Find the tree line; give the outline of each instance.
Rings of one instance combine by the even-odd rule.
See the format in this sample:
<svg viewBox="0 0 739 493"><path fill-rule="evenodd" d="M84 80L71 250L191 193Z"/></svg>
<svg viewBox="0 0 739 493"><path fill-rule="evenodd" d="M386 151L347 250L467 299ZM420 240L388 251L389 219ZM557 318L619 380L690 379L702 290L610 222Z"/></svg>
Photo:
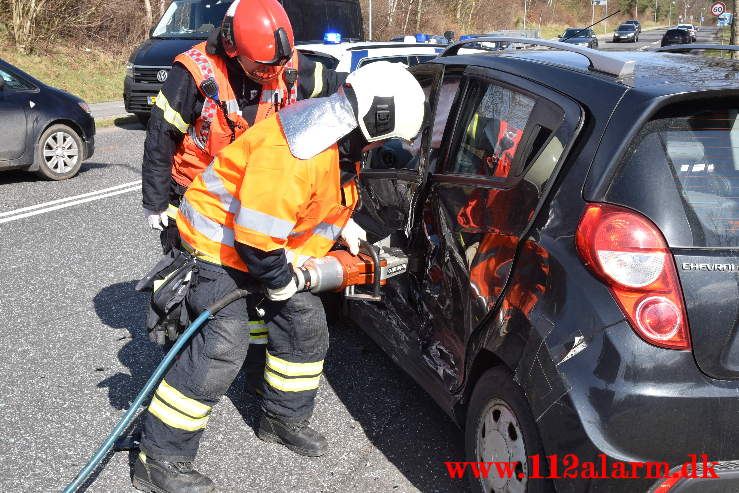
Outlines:
<svg viewBox="0 0 739 493"><path fill-rule="evenodd" d="M360 0L364 15L365 33L369 33L369 2L372 1L372 39L386 40L394 36L419 32L437 34L452 30L457 34L489 32L502 29L535 29L550 24L580 26L589 24L592 16L597 19L606 15L606 6L592 7L592 0ZM83 39L100 48L123 52L145 39L149 30L165 11L171 0L0 0L0 23L4 26L5 36L14 43L18 50L26 53L43 49L62 39L73 41ZM609 13L621 8L622 13L609 25L614 25L620 19L637 18L644 20L656 20L666 23L669 15L674 25L680 15L688 22L690 14L696 16L695 23L711 0L611 0L607 8Z"/></svg>

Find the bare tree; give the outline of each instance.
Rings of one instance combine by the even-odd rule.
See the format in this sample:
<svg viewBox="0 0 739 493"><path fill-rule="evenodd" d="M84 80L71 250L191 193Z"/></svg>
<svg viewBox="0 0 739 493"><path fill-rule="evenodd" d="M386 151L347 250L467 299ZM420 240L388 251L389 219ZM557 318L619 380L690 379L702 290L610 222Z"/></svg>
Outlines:
<svg viewBox="0 0 739 493"><path fill-rule="evenodd" d="M150 0L143 0L145 16L145 19L147 26L151 26L153 22L153 15L152 8Z"/></svg>
<svg viewBox="0 0 739 493"><path fill-rule="evenodd" d="M35 36L36 20L40 11L44 6L46 0L10 0L11 18L9 28L18 50L23 53L27 53L31 52L34 44Z"/></svg>

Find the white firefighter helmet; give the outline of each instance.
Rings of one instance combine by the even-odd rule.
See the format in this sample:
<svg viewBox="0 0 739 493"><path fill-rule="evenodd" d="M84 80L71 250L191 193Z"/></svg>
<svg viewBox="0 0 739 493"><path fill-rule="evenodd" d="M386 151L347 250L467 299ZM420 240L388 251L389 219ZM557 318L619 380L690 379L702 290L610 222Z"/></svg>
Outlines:
<svg viewBox="0 0 739 493"><path fill-rule="evenodd" d="M379 61L364 66L351 73L345 82L352 87L356 96L358 113L357 118L358 124L368 143L391 138L399 138L409 141L416 137L419 132L424 119L425 97L423 90L415 78L403 65L383 61Z"/></svg>

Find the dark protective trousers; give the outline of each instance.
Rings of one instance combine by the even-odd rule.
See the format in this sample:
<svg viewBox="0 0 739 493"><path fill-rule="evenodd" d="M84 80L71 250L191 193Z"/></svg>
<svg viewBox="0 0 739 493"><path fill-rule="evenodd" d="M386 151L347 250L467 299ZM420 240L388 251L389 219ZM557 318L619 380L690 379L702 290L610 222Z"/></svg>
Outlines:
<svg viewBox="0 0 739 493"><path fill-rule="evenodd" d="M248 302L241 299L224 308L204 324L184 348L158 387L144 416L141 450L151 458L169 461L188 461L194 459L213 407L228 389L244 363L249 345L250 333ZM307 420L312 413L328 344L328 331L322 304L318 297L309 293L298 293L285 302L265 302L265 320L269 331L262 394L262 409L268 414L289 422ZM253 281L246 273L198 261L200 269L185 301L193 318L209 305L235 289L253 287Z"/></svg>

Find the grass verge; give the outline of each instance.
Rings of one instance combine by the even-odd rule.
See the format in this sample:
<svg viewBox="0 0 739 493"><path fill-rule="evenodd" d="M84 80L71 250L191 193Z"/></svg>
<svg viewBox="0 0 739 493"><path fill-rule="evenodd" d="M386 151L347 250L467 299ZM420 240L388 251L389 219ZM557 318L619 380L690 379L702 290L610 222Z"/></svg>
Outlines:
<svg viewBox="0 0 739 493"><path fill-rule="evenodd" d="M123 92L123 81L125 74L125 60L106 53L85 49L57 45L50 51L38 54L23 55L15 51L15 46L0 41L0 58L12 64L48 85L59 88L78 96L90 103L121 100Z"/></svg>

